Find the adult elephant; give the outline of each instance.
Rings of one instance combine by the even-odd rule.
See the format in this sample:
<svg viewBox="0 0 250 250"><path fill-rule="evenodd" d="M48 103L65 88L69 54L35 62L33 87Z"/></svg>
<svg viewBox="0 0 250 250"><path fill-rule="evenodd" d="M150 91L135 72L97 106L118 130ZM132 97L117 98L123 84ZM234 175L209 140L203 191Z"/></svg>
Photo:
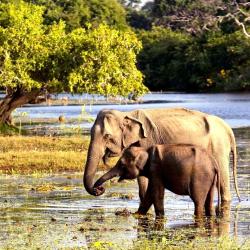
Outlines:
<svg viewBox="0 0 250 250"><path fill-rule="evenodd" d="M233 156L233 171L235 179L235 189L239 198L236 175L236 163L237 159L235 138L232 130L223 120L218 117L197 111L180 108L171 108L169 109L154 109L136 110L129 112L122 112L115 110L103 110L99 112L91 130L91 137L85 169L84 176L84 185L88 193L92 195L96 195L94 187L94 179L98 165L101 159L106 162L108 158L121 155L123 149L133 144L147 148L155 144L178 143L194 144L203 147L211 152L216 159L220 168L221 178L221 195L222 201L227 202L231 200L230 187L229 164L231 151ZM142 199L146 191L147 185L147 180L144 176L138 178L140 200Z"/></svg>

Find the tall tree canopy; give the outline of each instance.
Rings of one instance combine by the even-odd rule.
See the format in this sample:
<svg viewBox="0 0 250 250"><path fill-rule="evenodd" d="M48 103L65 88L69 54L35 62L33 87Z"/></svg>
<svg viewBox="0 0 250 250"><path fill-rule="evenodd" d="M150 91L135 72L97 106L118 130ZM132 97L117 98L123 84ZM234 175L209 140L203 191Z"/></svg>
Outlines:
<svg viewBox="0 0 250 250"><path fill-rule="evenodd" d="M28 2L45 7L44 16L44 20L46 24L51 24L56 21L62 20L66 22L67 29L71 30L75 28L86 27L86 23L92 23L93 25L97 25L104 22L109 25L117 27L123 29L127 27L126 20L126 14L124 9L120 3L116 0L24 0Z"/></svg>
<svg viewBox="0 0 250 250"><path fill-rule="evenodd" d="M250 13L250 3L246 0L171 0L155 0L144 3L146 4L141 9L131 8L127 8L127 20L131 27L148 29L149 27L158 26L169 28L173 30L181 30L192 34L193 35L199 35L210 30L217 30L221 29L225 32L233 32L238 29L242 29L246 36L250 37L250 32L248 33L247 25L249 27Z"/></svg>
<svg viewBox="0 0 250 250"><path fill-rule="evenodd" d="M246 37L241 30L226 34L220 31L214 32L209 32L199 37L193 36L187 33L174 31L173 30L160 27L156 27L149 31L140 31L139 36L143 43L144 47L138 57L138 61L139 67L145 75L145 84L152 90L176 90L196 92L199 91L229 91L250 89L250 39Z"/></svg>
<svg viewBox="0 0 250 250"><path fill-rule="evenodd" d="M131 8L127 8L127 19L130 25L134 27L139 38L142 42L143 48L138 56L138 66L145 76L145 85L151 90L160 91L174 90L189 91L237 91L250 89L250 75L246 69L250 67L249 47L250 43L250 6L249 1L243 0L155 0L146 3L141 9Z"/></svg>
<svg viewBox="0 0 250 250"><path fill-rule="evenodd" d="M70 32L66 32L66 24L62 21L49 25L45 25L43 15L46 8L21 1L17 1L14 3L4 3L0 4L0 88L6 90L6 96L0 103L0 122L5 123L10 122L10 116L12 111L16 108L22 105L33 101L40 95L65 91L76 92L100 93L106 95L113 94L117 94L126 96L130 93L143 94L146 90L142 83L142 74L136 69L136 55L141 48L141 44L137 39L134 33L130 31L122 32L104 25L100 25L93 29L85 29L81 28L75 29Z"/></svg>

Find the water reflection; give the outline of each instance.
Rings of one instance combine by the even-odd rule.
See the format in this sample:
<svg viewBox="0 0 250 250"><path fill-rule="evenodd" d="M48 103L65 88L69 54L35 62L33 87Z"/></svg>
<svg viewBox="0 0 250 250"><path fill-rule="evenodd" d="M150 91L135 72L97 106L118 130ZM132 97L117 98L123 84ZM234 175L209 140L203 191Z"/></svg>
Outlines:
<svg viewBox="0 0 250 250"><path fill-rule="evenodd" d="M229 236L232 230L232 236L237 237L238 235L238 207L231 215L231 208L230 204L223 207L223 211L219 217L204 217L202 220L194 221L190 223L186 223L173 225L169 227L165 219L155 220L153 217L145 216L138 218L137 237L138 239L142 238L153 239L164 236L170 240L173 238L173 234L178 235L179 231L183 238L183 236L190 240L196 237L212 237ZM229 230L232 225L233 229Z"/></svg>

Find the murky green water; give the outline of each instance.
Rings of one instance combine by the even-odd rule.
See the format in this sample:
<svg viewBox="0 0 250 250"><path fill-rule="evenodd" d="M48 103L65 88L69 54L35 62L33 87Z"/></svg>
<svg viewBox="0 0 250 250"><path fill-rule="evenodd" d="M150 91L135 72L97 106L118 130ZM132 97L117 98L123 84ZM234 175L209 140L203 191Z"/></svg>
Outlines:
<svg viewBox="0 0 250 250"><path fill-rule="evenodd" d="M153 233L153 227L152 222L138 220L131 215L125 216L116 215L117 211L127 209L132 212L136 211L139 203L137 185L134 181L121 184L113 183L107 186L105 195L97 198L87 194L82 185L82 173L65 173L60 175L38 177L26 176L0 176L0 249L52 249L81 247L86 248L100 242L112 242L124 248L132 247L134 241L143 236L151 237ZM205 230L197 229L194 224L193 215L193 205L188 197L176 195L167 191L165 199L165 211L167 219L164 225L166 229L157 233L170 237L175 232L180 232L184 236L191 240L198 235L205 237L224 235L237 236L241 241L250 237L250 128L235 130L239 152L238 171L238 182L243 201L239 204L232 185L233 198L229 215L223 219L205 224Z"/></svg>

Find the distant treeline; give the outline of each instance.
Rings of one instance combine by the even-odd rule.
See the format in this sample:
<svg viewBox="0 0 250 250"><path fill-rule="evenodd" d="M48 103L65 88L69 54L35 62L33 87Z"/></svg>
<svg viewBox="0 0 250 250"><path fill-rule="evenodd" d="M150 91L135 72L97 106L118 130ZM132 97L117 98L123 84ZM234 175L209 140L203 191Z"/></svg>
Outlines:
<svg viewBox="0 0 250 250"><path fill-rule="evenodd" d="M241 91L250 89L250 5L249 1L209 0L157 0L146 3L140 10L136 10L133 6L140 1L122 1L126 5L127 15L127 21L135 30L143 45L143 49L138 56L138 66L145 76L144 84L151 90L166 90L201 91Z"/></svg>
<svg viewBox="0 0 250 250"><path fill-rule="evenodd" d="M156 27L149 31L140 31L138 34L143 43L143 48L141 52L138 56L138 63L139 69L145 74L145 85L151 90L157 91L160 90L178 90L194 92L199 91L235 91L250 90L250 38L246 38L241 31L236 31L229 34L225 34L221 31L213 31L207 32L199 36L193 36L186 33L160 27Z"/></svg>

